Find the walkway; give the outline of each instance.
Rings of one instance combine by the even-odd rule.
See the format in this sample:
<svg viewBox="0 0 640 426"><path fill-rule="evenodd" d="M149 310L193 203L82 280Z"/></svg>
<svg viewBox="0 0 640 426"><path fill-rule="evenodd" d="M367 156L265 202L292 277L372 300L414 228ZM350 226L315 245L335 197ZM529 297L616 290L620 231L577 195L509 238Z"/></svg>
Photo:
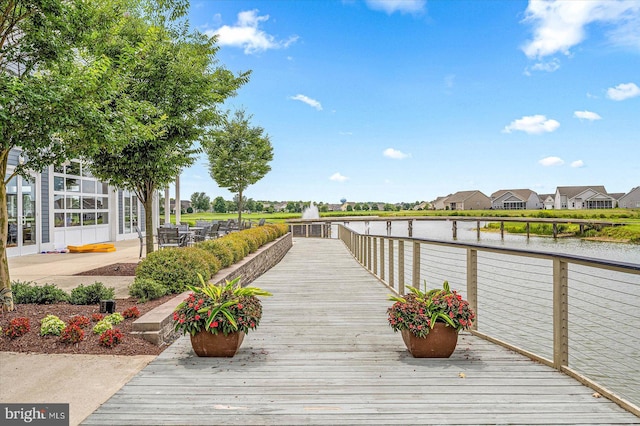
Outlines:
<svg viewBox="0 0 640 426"><path fill-rule="evenodd" d="M232 359L198 358L193 355L187 338L181 338L152 362L110 399L85 420L85 424L207 424L275 424L512 424L640 424L640 419L603 398L594 398L592 390L552 369L466 333L461 334L457 350L450 359L414 359L407 352L399 334L394 334L386 323L387 295L389 291L352 258L339 240L295 239L293 248L282 261L253 284L271 291L275 296L264 299L264 316L259 328L247 336L238 354Z"/></svg>

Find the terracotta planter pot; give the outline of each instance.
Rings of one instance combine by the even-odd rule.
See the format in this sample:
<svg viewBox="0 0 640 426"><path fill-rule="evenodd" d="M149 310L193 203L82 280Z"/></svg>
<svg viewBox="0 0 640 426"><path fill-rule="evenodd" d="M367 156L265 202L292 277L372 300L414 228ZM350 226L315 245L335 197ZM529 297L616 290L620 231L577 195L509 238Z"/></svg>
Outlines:
<svg viewBox="0 0 640 426"><path fill-rule="evenodd" d="M192 347L197 356L202 357L233 357L240 346L246 333L242 332L231 333L226 336L222 333L214 334L205 331L201 331L192 336L190 335Z"/></svg>
<svg viewBox="0 0 640 426"><path fill-rule="evenodd" d="M404 342L412 356L418 358L449 358L457 346L458 333L455 329L445 325L447 324L437 322L433 328L426 337L417 337L407 329L401 331Z"/></svg>

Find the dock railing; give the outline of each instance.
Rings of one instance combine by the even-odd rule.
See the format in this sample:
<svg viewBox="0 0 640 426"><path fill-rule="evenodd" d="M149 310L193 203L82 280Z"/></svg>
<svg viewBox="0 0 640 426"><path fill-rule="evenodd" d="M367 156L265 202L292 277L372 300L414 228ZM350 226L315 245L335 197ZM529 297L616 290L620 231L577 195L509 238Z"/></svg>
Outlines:
<svg viewBox="0 0 640 426"><path fill-rule="evenodd" d="M637 375L640 356L640 265L594 259L576 256L455 242L446 242L427 239L360 234L343 225L337 225L338 235L359 263L396 293L404 294L407 286L434 288L441 286L444 280L449 281L451 288L461 291L477 314L472 333L518 352L571 376L595 390L594 397L605 396L640 417L640 382ZM297 236L310 236L311 232L299 232ZM330 232L322 232L324 237L330 237Z"/></svg>

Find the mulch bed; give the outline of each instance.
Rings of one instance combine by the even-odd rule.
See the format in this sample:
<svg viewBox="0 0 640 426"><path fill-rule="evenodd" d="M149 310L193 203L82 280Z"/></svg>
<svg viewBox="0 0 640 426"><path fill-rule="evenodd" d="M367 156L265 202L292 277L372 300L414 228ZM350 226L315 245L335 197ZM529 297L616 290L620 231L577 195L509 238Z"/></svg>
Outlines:
<svg viewBox="0 0 640 426"><path fill-rule="evenodd" d="M75 274L77 276L135 276L135 270L139 263L117 263Z"/></svg>
<svg viewBox="0 0 640 426"><path fill-rule="evenodd" d="M92 333L93 322L84 329L85 339L77 344L67 344L61 342L59 336L39 336L40 322L46 315L56 315L66 324L73 315L81 315L91 318L92 313L99 313L99 305L73 305L65 303L47 305L29 304L17 304L15 310L0 315L0 325L2 329L0 336L0 351L39 353L57 353L115 355L159 355L167 346L159 347L143 339L130 334L134 319L128 319L113 327L120 329L124 336L123 341L119 344L112 348L104 347L99 344L99 335ZM168 295L143 304L137 303L136 298L116 299L116 312L122 313L126 309L136 305L142 315L165 302L175 297L175 295ZM12 339L4 334L12 318L25 317L29 318L31 330L23 336Z"/></svg>

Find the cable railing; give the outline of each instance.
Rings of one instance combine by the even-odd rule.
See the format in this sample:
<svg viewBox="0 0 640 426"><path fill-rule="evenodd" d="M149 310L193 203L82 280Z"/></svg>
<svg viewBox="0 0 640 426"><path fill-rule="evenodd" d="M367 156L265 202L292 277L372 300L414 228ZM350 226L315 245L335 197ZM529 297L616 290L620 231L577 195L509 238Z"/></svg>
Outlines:
<svg viewBox="0 0 640 426"><path fill-rule="evenodd" d="M337 234L358 261L391 289L403 295L407 286L437 288L447 279L451 288L462 292L476 313L476 320L471 333L518 352L571 376L640 417L640 382L637 377L640 355L640 265L559 254L455 242L448 242L416 238L360 234L343 225L337 225ZM323 237L331 237L330 227L328 232L323 231Z"/></svg>

